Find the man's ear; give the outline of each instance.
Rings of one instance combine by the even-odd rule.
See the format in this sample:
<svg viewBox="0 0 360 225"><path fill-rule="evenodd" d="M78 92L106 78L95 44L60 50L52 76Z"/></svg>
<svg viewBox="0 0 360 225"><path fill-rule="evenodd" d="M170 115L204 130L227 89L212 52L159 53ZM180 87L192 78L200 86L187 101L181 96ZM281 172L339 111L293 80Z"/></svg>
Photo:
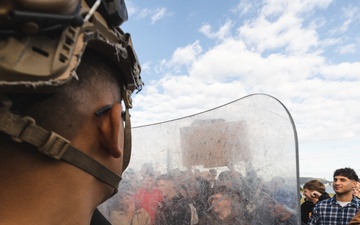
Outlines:
<svg viewBox="0 0 360 225"><path fill-rule="evenodd" d="M100 142L101 146L108 150L113 157L118 158L122 156L123 147L124 143L124 129L121 117L122 109L121 104L117 103L112 106L109 112L103 115L100 122L99 128L100 138Z"/></svg>
<svg viewBox="0 0 360 225"><path fill-rule="evenodd" d="M357 182L358 181L353 181L353 186L352 184L353 188L356 188Z"/></svg>

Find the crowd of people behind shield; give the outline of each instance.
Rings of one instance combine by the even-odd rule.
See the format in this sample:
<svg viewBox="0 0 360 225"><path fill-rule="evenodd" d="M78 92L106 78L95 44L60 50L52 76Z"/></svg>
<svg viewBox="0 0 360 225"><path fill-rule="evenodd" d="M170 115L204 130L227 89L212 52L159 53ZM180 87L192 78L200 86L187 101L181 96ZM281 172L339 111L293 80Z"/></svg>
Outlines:
<svg viewBox="0 0 360 225"><path fill-rule="evenodd" d="M115 225L129 224L134 225L228 225L258 224L291 225L299 224L299 217L301 217L301 224L352 224L360 224L360 183L354 170L350 168L342 168L335 171L333 185L336 195L331 197L326 191L324 184L317 180L311 180L305 183L303 187L304 199L300 206L298 199L298 192L294 191L284 178L277 176L266 182L257 176L255 171L249 167L244 175L233 169L224 170L218 173L217 169L211 169L201 172L197 169L183 171L175 169L166 173L157 173L151 163L145 163L139 172L129 168L124 174L124 179L120 184L119 193L113 197L103 210L107 213L111 223ZM301 207L301 215L297 213L297 207Z"/></svg>
<svg viewBox="0 0 360 225"><path fill-rule="evenodd" d="M197 169L183 171L176 169L161 174L155 171L152 164L146 162L138 172L130 168L126 170L121 181L118 194L113 197L101 208L112 224L117 225L129 224L134 225L218 225L270 224L297 224L296 202L299 200L296 191L281 177L273 177L271 181L265 182L260 178L256 176L256 172L249 167L244 175L233 169L229 169L219 172L215 169L209 169L201 172Z"/></svg>

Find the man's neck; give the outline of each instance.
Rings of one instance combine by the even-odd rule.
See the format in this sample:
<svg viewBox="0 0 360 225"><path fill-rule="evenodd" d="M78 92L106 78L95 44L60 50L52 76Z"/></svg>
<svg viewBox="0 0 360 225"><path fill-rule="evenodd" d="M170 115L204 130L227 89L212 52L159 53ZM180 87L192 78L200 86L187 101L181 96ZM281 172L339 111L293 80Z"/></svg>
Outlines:
<svg viewBox="0 0 360 225"><path fill-rule="evenodd" d="M0 224L28 224L32 225L51 224L89 224L92 213L100 202L100 192L96 193L92 187L95 178L84 176L85 172L79 170L75 167L60 161L46 161L43 156L33 157L30 154L26 157L12 157L10 154L5 157L0 156L0 197L1 201L0 208ZM74 175L79 172L79 176Z"/></svg>
<svg viewBox="0 0 360 225"><path fill-rule="evenodd" d="M342 194L338 194L337 192L336 196L336 200L342 202L348 202L352 201L353 197L352 192L350 191Z"/></svg>

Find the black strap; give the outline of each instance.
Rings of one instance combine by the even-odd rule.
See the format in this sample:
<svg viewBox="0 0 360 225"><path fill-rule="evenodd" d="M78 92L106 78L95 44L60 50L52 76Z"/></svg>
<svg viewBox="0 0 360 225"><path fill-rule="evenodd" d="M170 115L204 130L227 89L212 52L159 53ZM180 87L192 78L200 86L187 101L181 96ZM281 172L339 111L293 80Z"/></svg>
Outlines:
<svg viewBox="0 0 360 225"><path fill-rule="evenodd" d="M117 188L120 181L122 178L89 156L74 147L70 145L70 141L53 132L50 132L35 124L34 118L26 117L21 117L6 110L0 108L0 131L4 132L12 137L14 141L21 142L25 142L37 147L39 151L57 160L63 160L83 170L115 188Z"/></svg>
<svg viewBox="0 0 360 225"><path fill-rule="evenodd" d="M130 116L128 107L125 112L125 122L124 139L124 143L123 156L123 160L122 171L125 171L130 162L132 146L131 126Z"/></svg>
<svg viewBox="0 0 360 225"><path fill-rule="evenodd" d="M98 209L96 209L93 214L91 220L90 225L111 225L111 224Z"/></svg>

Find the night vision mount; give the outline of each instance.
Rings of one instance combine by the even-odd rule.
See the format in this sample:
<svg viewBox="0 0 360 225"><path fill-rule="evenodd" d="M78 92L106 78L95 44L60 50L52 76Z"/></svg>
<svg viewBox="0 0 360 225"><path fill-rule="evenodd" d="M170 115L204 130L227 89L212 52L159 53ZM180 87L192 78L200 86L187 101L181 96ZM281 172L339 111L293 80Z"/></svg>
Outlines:
<svg viewBox="0 0 360 225"><path fill-rule="evenodd" d="M81 2L76 0L70 0L66 2L61 0L35 1L31 0L16 0L12 1L5 1L3 11L0 15L2 29L0 29L0 35L13 35L17 34L34 35L40 33L44 33L56 30L61 30L68 26L78 27L83 25L84 21L83 16L79 14L81 6ZM128 17L127 9L124 0L86 0L86 3L90 6L98 6L98 11L104 18L109 26L116 27L127 21Z"/></svg>

